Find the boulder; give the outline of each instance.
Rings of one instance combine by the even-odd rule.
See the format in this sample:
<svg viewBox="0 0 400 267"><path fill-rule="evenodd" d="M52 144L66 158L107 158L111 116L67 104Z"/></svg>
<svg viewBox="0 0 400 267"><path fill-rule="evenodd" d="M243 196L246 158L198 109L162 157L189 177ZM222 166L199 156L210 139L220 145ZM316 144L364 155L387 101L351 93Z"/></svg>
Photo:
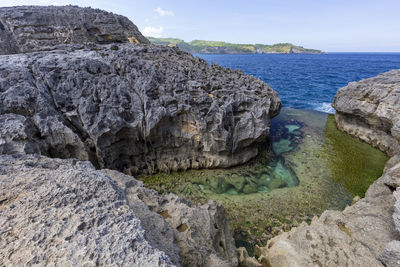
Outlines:
<svg viewBox="0 0 400 267"><path fill-rule="evenodd" d="M399 153L400 124L400 102L399 98L400 90L400 70L393 70L371 78L362 80L358 82L351 82L345 87L339 89L332 104L336 111L335 117L338 127L342 130L361 139L362 140L386 152L390 155L394 155Z"/></svg>
<svg viewBox="0 0 400 267"><path fill-rule="evenodd" d="M62 44L101 43L140 43L149 44L149 41L140 33L138 29L128 18L98 9L87 8L83 8L76 6L20 6L18 7L12 7L0 8L0 54L6 54L23 53L35 51L51 49L52 46Z"/></svg>
<svg viewBox="0 0 400 267"><path fill-rule="evenodd" d="M236 250L223 207L213 201L201 206L197 206L186 200L175 195L160 196L155 191L144 188L142 183L129 176L110 170L96 170L91 163L68 159L51 159L43 156L14 154L0 156L0 226L1 230L0 247L0 257L6 266L25 265L75 265L162 266L237 266Z"/></svg>
<svg viewBox="0 0 400 267"><path fill-rule="evenodd" d="M7 122L7 127L0 129L0 150L4 153L40 153L49 157L72 158L91 161L96 167L120 170L130 174L198 168L227 167L243 163L258 155L258 146L268 138L271 117L279 113L281 103L276 92L263 82L253 77L215 65L209 65L203 60L174 48L125 44L101 45L91 44L62 46L52 51L13 55L0 56L0 121Z"/></svg>

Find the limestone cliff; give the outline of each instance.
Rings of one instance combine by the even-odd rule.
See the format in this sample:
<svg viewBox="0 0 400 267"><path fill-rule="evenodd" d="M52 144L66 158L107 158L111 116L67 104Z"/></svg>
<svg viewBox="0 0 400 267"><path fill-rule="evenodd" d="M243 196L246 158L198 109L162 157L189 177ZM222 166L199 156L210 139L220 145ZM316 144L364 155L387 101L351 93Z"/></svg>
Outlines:
<svg viewBox="0 0 400 267"><path fill-rule="evenodd" d="M0 8L0 54L5 54L22 53L46 49L50 46L59 44L94 43L141 43L148 44L149 42L139 31L137 27L128 19L125 17L101 10L89 8L82 8L75 6L66 6L62 7L54 6L22 6L20 7Z"/></svg>
<svg viewBox="0 0 400 267"><path fill-rule="evenodd" d="M99 167L116 169L129 173L151 173L155 171L183 170L194 168L227 167L243 163L257 155L259 143L264 142L268 136L271 117L279 113L281 103L276 92L260 80L216 65L209 66L205 61L173 48L126 44L80 46L54 47L54 51L4 56L0 56L0 70L2 74L0 86L0 123L5 126L0 130L0 153L10 154L18 152L43 154L52 157L88 159Z"/></svg>

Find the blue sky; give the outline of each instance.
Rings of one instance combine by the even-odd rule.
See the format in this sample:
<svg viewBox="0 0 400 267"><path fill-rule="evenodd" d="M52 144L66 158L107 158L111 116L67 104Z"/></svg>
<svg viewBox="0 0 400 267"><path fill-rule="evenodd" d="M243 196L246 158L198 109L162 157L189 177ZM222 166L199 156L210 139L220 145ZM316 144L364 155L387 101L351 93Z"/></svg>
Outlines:
<svg viewBox="0 0 400 267"><path fill-rule="evenodd" d="M196 39L213 40L241 43L258 43L271 44L281 42L289 42L311 48L321 49L328 52L400 52L400 0L261 0L249 0L245 1L229 0L200 0L194 1L154 0L100 0L96 1L82 0L0 0L0 6L24 5L28 4L43 5L49 5L76 4L82 6L91 6L127 16L137 25L142 32L148 35L163 37L176 37L188 41Z"/></svg>

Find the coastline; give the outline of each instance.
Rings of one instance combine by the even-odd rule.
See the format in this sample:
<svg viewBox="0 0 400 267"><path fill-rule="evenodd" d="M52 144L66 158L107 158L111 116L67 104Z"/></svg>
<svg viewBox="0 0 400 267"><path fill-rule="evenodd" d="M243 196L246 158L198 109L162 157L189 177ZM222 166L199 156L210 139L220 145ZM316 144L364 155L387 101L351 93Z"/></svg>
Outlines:
<svg viewBox="0 0 400 267"><path fill-rule="evenodd" d="M202 54L205 60L173 47L152 45L129 19L106 11L75 6L23 6L0 9L0 74L0 226L0 262L7 266L22 265L47 265L190 266L219 266L268 267L317 265L324 266L397 266L400 262L400 70L393 70L368 79L360 80L397 64L383 60L372 61L373 68L358 58L366 53L355 54L356 64L351 64L347 53L314 55L258 54L226 55ZM331 93L348 80L357 80L338 90L333 101L335 115L302 109L282 108L282 102L328 110ZM215 58L280 58L279 64L275 61L233 61L220 65L210 62ZM311 60L340 55L342 61L316 62ZM276 78L271 86L266 83L271 75ZM281 96L272 88L279 88ZM280 44L287 48L292 44Z"/></svg>

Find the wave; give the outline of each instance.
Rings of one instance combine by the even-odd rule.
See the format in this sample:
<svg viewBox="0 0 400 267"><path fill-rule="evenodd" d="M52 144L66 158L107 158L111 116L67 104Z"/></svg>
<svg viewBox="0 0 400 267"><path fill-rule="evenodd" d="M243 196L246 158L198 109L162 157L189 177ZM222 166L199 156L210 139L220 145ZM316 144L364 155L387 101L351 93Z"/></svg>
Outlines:
<svg viewBox="0 0 400 267"><path fill-rule="evenodd" d="M318 103L313 105L313 110L314 110L326 113L333 114L335 113L335 109L330 105L332 104L328 102L324 102L322 103Z"/></svg>

